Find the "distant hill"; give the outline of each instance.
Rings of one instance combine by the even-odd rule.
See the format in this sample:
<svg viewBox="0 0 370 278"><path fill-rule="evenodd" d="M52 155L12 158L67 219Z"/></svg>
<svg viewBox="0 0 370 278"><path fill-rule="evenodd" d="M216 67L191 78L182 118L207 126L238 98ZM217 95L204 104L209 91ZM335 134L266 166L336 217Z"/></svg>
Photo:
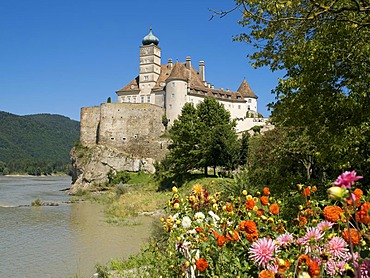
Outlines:
<svg viewBox="0 0 370 278"><path fill-rule="evenodd" d="M29 160L36 161L69 162L69 153L74 144L79 138L79 122L61 115L45 114L39 114L23 116L16 115L9 113L0 111L0 161L7 163L12 160Z"/></svg>

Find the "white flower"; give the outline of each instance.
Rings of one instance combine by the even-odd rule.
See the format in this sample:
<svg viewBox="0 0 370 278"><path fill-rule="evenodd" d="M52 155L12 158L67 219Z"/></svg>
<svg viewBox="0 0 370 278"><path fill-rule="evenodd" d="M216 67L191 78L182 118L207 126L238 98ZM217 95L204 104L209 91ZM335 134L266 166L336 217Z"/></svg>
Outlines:
<svg viewBox="0 0 370 278"><path fill-rule="evenodd" d="M181 223L182 223L182 226L187 229L188 228L190 228L191 224L192 221L191 221L190 217L186 216L184 216Z"/></svg>
<svg viewBox="0 0 370 278"><path fill-rule="evenodd" d="M195 212L194 218L198 223L202 223L205 218L205 215L201 212L197 212L196 214Z"/></svg>
<svg viewBox="0 0 370 278"><path fill-rule="evenodd" d="M209 211L208 213L212 218L214 222L216 222L220 220L220 217L212 211Z"/></svg>

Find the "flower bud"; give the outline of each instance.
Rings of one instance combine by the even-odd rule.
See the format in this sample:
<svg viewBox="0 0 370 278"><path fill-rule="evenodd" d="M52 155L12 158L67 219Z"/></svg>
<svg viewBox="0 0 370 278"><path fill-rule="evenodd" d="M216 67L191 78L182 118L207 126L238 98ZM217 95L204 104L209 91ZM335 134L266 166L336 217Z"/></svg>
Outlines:
<svg viewBox="0 0 370 278"><path fill-rule="evenodd" d="M327 190L328 196L330 198L335 200L339 200L343 198L347 192L348 191L344 188L336 186L333 186Z"/></svg>

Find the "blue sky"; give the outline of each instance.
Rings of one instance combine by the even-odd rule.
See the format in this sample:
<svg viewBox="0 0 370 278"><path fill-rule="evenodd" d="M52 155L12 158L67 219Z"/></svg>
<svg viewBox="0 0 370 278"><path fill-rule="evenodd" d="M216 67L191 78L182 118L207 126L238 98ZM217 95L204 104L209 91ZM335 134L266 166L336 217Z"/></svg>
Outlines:
<svg viewBox="0 0 370 278"><path fill-rule="evenodd" d="M139 68L139 46L152 25L154 34L159 38L162 51L162 63L167 63L168 57L183 62L187 56L191 56L193 65L196 69L200 60L204 60L206 67L206 79L217 88L228 88L235 92L245 76L253 91L258 95L259 112L266 116L270 115L265 106L275 98L271 93L282 73L271 73L268 68L252 69L245 55L254 51L247 43L233 42L231 38L244 31L237 21L240 17L240 13L236 12L225 17L209 20L211 16L209 8L217 10L227 10L233 6L233 1L196 0L182 1L147 0L137 1L109 0L13 0L0 2L0 110L19 115L42 113L62 114L78 121L81 107L98 105L111 97L113 101L118 101L115 92L137 76Z"/></svg>

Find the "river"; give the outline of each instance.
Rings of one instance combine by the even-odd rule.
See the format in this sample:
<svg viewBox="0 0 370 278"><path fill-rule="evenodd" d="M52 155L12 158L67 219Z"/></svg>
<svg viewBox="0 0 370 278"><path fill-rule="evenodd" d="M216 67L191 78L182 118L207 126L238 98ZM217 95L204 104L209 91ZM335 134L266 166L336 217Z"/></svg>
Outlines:
<svg viewBox="0 0 370 278"><path fill-rule="evenodd" d="M90 277L94 273L96 263L105 264L112 258L126 258L130 255L139 252L141 246L148 238L153 218L149 217L141 217L138 225L119 227L107 224L104 220L104 207L98 204L93 204L86 202L46 207L19 207L19 205L30 205L32 201L39 198L43 201L64 202L70 197L60 190L69 187L71 177L0 177L0 277L30 278L39 277L72 277L76 275L80 277Z"/></svg>

